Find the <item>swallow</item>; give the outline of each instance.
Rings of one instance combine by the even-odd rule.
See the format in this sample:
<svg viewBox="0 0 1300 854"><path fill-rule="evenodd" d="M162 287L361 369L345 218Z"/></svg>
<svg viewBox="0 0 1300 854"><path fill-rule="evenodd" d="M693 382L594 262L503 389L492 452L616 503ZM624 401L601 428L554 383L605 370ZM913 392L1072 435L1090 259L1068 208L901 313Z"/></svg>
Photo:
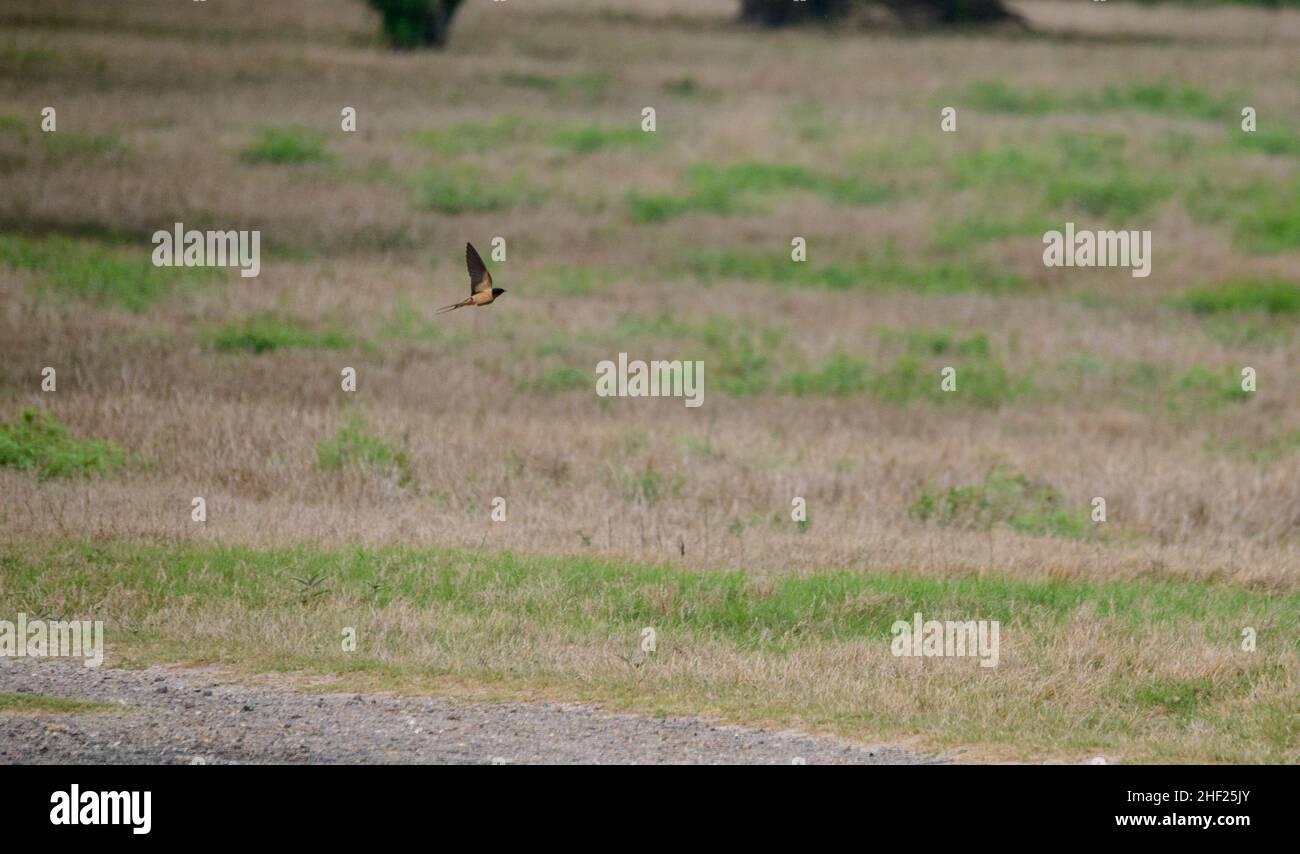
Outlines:
<svg viewBox="0 0 1300 854"><path fill-rule="evenodd" d="M497 297L506 292L503 288L495 287L491 276L475 248L467 241L466 248L466 260L470 281L470 296L464 301L441 308L436 313L443 313L467 306L485 306L494 302Z"/></svg>

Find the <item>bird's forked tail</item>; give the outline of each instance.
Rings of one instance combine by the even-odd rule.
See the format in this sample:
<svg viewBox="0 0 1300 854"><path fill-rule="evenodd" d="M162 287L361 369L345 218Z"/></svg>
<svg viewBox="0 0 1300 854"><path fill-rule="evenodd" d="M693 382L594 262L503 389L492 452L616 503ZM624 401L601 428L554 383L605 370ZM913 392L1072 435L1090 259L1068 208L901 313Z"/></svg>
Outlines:
<svg viewBox="0 0 1300 854"><path fill-rule="evenodd" d="M438 314L449 312L458 308L467 306L472 304L473 302L472 298L461 302L438 309L435 313Z"/></svg>

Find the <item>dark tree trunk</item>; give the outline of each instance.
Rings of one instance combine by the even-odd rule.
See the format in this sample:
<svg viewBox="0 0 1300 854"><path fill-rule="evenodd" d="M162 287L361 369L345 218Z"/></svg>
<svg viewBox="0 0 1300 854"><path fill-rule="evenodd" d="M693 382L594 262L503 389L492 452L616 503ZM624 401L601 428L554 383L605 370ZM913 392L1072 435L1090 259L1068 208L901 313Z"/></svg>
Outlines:
<svg viewBox="0 0 1300 854"><path fill-rule="evenodd" d="M986 23L1014 20L1021 20L1019 16L1004 5L1002 0L885 0L885 4L902 20L923 25L950 25Z"/></svg>
<svg viewBox="0 0 1300 854"><path fill-rule="evenodd" d="M859 15L864 16L870 6L885 7L900 21L910 26L931 26L988 23L1020 20L1019 16L1004 5L1003 0L802 0L741 0L741 21L772 27L814 22L837 22Z"/></svg>
<svg viewBox="0 0 1300 854"><path fill-rule="evenodd" d="M446 44L452 18L463 0L368 0L369 4L381 14L383 32L389 43L398 48L440 47Z"/></svg>
<svg viewBox="0 0 1300 854"><path fill-rule="evenodd" d="M816 21L833 21L847 17L852 11L857 0L805 0L801 3L790 0L741 0L741 20L748 22L773 27Z"/></svg>
<svg viewBox="0 0 1300 854"><path fill-rule="evenodd" d="M429 46L440 47L446 44L450 27L451 19L462 0L434 0L431 4L432 8L427 20L424 38L424 44Z"/></svg>

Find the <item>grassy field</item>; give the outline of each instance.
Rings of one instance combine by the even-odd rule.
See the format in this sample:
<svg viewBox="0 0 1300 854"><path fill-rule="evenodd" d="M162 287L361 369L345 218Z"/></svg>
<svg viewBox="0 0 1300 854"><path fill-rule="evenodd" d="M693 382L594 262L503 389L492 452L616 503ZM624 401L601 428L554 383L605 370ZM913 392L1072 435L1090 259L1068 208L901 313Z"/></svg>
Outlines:
<svg viewBox="0 0 1300 854"><path fill-rule="evenodd" d="M756 32L736 26L732 0L560 0L466 4L446 52L392 53L379 45L377 21L360 1L83 4L9 0L0 18L0 611L106 620L110 663L203 660L256 670L301 669L414 692L588 698L643 711L700 712L1033 758L1104 754L1132 761L1300 761L1300 49L1300 11L1052 2L1017 3L1034 29L987 34ZM890 656L888 625L917 611L931 618L1003 620L1001 664ZM261 230L262 274L152 266L149 235L180 220L188 228ZM1065 225L1152 230L1153 273L1043 266L1041 236ZM706 400L597 398L592 368L622 351L641 359L703 359ZM464 241L477 244L506 295L490 309L433 314L464 295ZM659 631L659 651L639 668L625 663L645 625ZM358 626L362 649L340 653L341 627ZM957 133L940 131L942 107L957 108ZM957 391L940 391L940 369L957 369ZM1258 132L1239 129L1245 105L1258 111ZM57 132L40 131L43 107L57 108ZM790 261L792 238L807 239L807 262ZM656 108L657 131L639 130L644 106ZM340 130L343 108L357 109L357 132ZM40 391L44 367L57 370L57 391ZM1240 649L1244 627L1258 630L1257 651ZM343 368L356 368L357 392L340 389ZM497 235L509 246L504 262L487 255ZM807 500L807 521L791 520L794 498Z"/></svg>
<svg viewBox="0 0 1300 854"><path fill-rule="evenodd" d="M116 662L131 665L160 661L229 664L256 671L335 675L315 689L433 691L483 699L577 698L656 714L707 713L738 721L797 726L862 738L913 738L933 749L975 744L977 758L1052 758L1103 755L1128 761L1297 761L1297 718L1300 593L1272 595L1227 585L1157 580L1031 582L989 574L941 578L898 572L771 573L703 571L595 557L541 557L442 549L252 549L227 545L66 544L17 549L5 559L6 601L51 619L93 611L112 627ZM983 669L975 659L907 659L890 655L890 624L920 608L932 619L1000 619L1002 656L995 669ZM1234 644L1242 625L1257 628L1258 652L1245 654ZM656 629L656 650L645 655L638 644L645 626ZM342 644L347 629L356 629L356 652Z"/></svg>

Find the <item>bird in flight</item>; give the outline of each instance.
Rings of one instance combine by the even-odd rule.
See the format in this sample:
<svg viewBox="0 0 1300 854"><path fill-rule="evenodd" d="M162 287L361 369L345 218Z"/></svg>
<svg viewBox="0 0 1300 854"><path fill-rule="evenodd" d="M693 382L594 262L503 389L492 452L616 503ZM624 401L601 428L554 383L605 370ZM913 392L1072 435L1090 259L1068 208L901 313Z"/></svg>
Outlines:
<svg viewBox="0 0 1300 854"><path fill-rule="evenodd" d="M464 301L441 308L437 313L442 313L466 306L485 306L490 304L500 295L506 292L504 288L494 287L492 278L483 261L474 247L467 241L466 248L466 260L470 281L470 296Z"/></svg>

